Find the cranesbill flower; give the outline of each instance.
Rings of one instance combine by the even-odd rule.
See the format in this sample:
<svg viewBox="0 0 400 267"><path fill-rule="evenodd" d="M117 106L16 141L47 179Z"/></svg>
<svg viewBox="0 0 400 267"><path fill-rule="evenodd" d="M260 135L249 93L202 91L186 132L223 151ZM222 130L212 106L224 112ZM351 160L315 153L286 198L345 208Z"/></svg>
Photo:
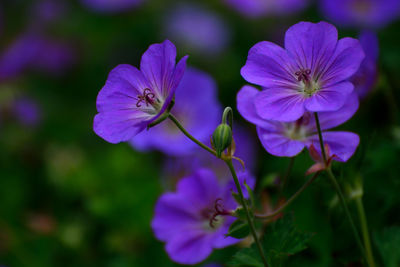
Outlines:
<svg viewBox="0 0 400 267"><path fill-rule="evenodd" d="M364 31L360 34L359 39L362 47L366 55L360 66L360 67L356 74L353 75L350 80L354 85L354 91L362 98L366 96L371 90L376 83L378 76L377 63L379 52L379 46L378 39L375 33L368 31Z"/></svg>
<svg viewBox="0 0 400 267"><path fill-rule="evenodd" d="M176 192L169 192L162 195L157 202L155 209L155 214L151 225L155 235L160 240L166 242L165 248L168 254L173 261L183 264L195 264L200 262L207 258L214 249L222 248L239 242L239 240L231 237L226 237L230 225L235 219L230 215L237 205L230 193L232 189L231 184L220 183L215 175L212 171L205 169L198 169L190 175L179 181Z"/></svg>
<svg viewBox="0 0 400 267"><path fill-rule="evenodd" d="M257 17L267 15L282 15L289 14L300 11L308 5L309 1L307 0L225 0L226 3L243 15L249 17Z"/></svg>
<svg viewBox="0 0 400 267"><path fill-rule="evenodd" d="M376 28L383 27L399 17L400 13L400 1L396 0L320 0L320 8L325 17L336 24L344 26L365 27Z"/></svg>
<svg viewBox="0 0 400 267"><path fill-rule="evenodd" d="M230 40L230 32L228 27L221 17L216 13L209 11L201 6L190 4L174 6L165 18L165 31L168 38L175 41L181 45L179 46L185 46L188 50L197 52L204 55L215 55L222 51L228 44Z"/></svg>
<svg viewBox="0 0 400 267"><path fill-rule="evenodd" d="M194 137L200 141L208 143L213 132L220 122L220 117L222 113L222 108L217 97L217 87L215 82L211 76L204 72L194 69L187 69L184 74L181 82L176 90L175 99L175 104L173 110L173 114ZM150 131L140 133L132 139L131 143L136 149L144 151L156 149L173 156L179 156L191 154L199 147L190 140L170 121L166 121L154 127Z"/></svg>
<svg viewBox="0 0 400 267"><path fill-rule="evenodd" d="M281 156L292 157L298 154L306 147L314 146L320 152L319 139L313 114L305 111L304 115L297 120L292 122L282 122L266 120L259 116L256 110L256 103L259 96L263 92L251 86L244 86L239 92L237 96L237 106L240 113L246 120L256 125L259 138L265 149L271 154L277 156ZM346 162L353 154L359 143L359 139L358 135L350 132L336 131L326 131L341 124L351 118L358 108L358 96L354 93L349 96L347 101L339 110L332 112L319 112L319 117L322 133L324 143L328 145L331 153L335 155L334 160Z"/></svg>
<svg viewBox="0 0 400 267"><path fill-rule="evenodd" d="M332 25L325 22L314 23L306 22L301 22L289 28L285 36L285 49L273 43L265 41L258 43L250 49L247 61L241 72L242 76L249 82L265 87L255 100L255 108L257 113L261 118L269 120L290 121L298 120L306 111L313 112L334 111L342 107L353 90L353 84L346 80L358 70L360 64L364 57L364 53L358 40L351 38L345 38L338 40L337 29Z"/></svg>
<svg viewBox="0 0 400 267"><path fill-rule="evenodd" d="M97 111L99 112L94 119L94 131L102 138L111 143L116 143L130 140L137 134L142 131L151 123L161 116L171 103L176 89L181 81L186 65L187 56L183 57L175 67L176 51L176 47L169 41L167 40L160 44L153 44L149 48L143 55L141 61L140 70L130 65L125 64L119 65L110 72L106 83L99 93L97 99Z"/></svg>
<svg viewBox="0 0 400 267"><path fill-rule="evenodd" d="M115 13L127 11L140 5L145 0L82 0L82 3L87 7L96 12L103 13Z"/></svg>

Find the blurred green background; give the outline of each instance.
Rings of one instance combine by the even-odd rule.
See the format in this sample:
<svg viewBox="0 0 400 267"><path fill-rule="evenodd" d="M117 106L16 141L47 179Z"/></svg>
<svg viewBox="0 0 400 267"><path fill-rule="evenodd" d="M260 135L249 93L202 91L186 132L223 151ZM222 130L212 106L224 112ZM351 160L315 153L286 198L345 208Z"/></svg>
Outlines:
<svg viewBox="0 0 400 267"><path fill-rule="evenodd" d="M55 19L36 26L47 36L70 42L75 54L74 62L68 69L55 76L30 69L11 79L0 80L0 105L6 106L10 94L24 94L36 100L41 116L40 122L34 126L23 125L3 112L0 123L0 265L11 267L28 266L106 266L113 267L136 266L175 266L168 258L161 243L154 238L150 226L154 204L164 189L161 181L164 156L158 152L144 153L135 152L128 144L111 145L95 135L92 129L93 118L96 113L96 95L104 84L109 71L118 64L126 63L138 66L141 55L150 44L160 42L168 37L164 30L165 17L177 1L149 0L138 7L121 13L104 14L90 10L77 1L65 1L65 10ZM364 203L373 238L375 257L383 264L383 257L400 257L400 232L396 226L400 228L400 134L398 105L400 77L400 22L396 22L378 31L380 43L380 75L376 88L363 100L355 117L339 128L359 133L361 144L355 156L346 164L335 163L334 169L341 174L340 182L351 185L358 176L364 180ZM219 53L206 56L176 43L179 57L189 53L188 64L210 73L218 83L219 97L223 105L235 107L236 93L245 82L240 74L240 68L244 65L249 48L257 42L263 40L282 42L285 30L291 25L301 20L314 21L324 20L314 3L300 13L284 17L249 19L243 17L219 1L203 0L195 3L219 15L230 32L229 44ZM291 258L287 266L341 266L355 258L356 249L347 222L339 207L332 204L334 193L323 177L292 205L299 228L315 233L308 250ZM12 41L34 24L32 7L40 1L1 1L0 5L1 17L0 49L4 51ZM290 160L269 156L259 145L257 175L259 179L283 172ZM286 192L287 197L305 182L304 173L312 163L307 152L303 152L297 161ZM226 262L235 251L235 247L215 252L207 262ZM236 113L235 120L245 125L259 144L254 127L246 122ZM357 36L359 31L339 28L340 36Z"/></svg>

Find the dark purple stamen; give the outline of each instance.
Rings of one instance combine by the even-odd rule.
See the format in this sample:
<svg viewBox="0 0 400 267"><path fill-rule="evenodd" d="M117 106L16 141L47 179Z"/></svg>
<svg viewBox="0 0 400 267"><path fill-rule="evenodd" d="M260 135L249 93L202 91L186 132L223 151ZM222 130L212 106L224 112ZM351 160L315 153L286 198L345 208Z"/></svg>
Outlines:
<svg viewBox="0 0 400 267"><path fill-rule="evenodd" d="M302 69L298 71L294 74L299 78L297 78L299 82L302 81L306 83L310 81L310 77L311 71L310 69Z"/></svg>
<svg viewBox="0 0 400 267"><path fill-rule="evenodd" d="M224 209L222 204L220 203L222 200L221 198L217 198L214 205L214 210L215 210L210 219L209 224L211 228L214 228L214 222L217 222L218 220L216 217L220 215L231 215L231 212Z"/></svg>
<svg viewBox="0 0 400 267"><path fill-rule="evenodd" d="M154 103L155 94L148 88L147 88L143 90L143 95L138 95L136 99L137 99L136 107L142 107L141 102L144 101L146 105L147 106Z"/></svg>

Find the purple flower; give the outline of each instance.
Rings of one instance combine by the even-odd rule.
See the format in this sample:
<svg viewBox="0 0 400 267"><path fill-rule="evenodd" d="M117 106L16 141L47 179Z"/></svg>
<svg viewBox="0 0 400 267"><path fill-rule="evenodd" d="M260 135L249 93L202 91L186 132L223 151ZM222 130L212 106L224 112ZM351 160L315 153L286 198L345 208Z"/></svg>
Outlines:
<svg viewBox="0 0 400 267"><path fill-rule="evenodd" d="M249 82L265 87L255 100L255 108L257 113L261 118L270 120L289 121L298 120L306 111L313 112L334 111L342 107L346 100L353 90L353 84L346 80L358 70L360 64L364 57L364 53L358 40L350 38L345 38L338 40L336 27L325 22L314 23L306 22L301 22L289 28L285 36L285 49L273 43L265 41L257 44L250 49L247 61L241 72L242 76Z"/></svg>
<svg viewBox="0 0 400 267"><path fill-rule="evenodd" d="M140 5L145 0L81 0L83 4L84 5L88 8L96 12L103 13L115 13L127 11Z"/></svg>
<svg viewBox="0 0 400 267"><path fill-rule="evenodd" d="M320 8L325 17L335 23L344 26L367 27L377 28L382 27L388 24L399 17L400 11L400 1L396 0L321 0L320 4Z"/></svg>
<svg viewBox="0 0 400 267"><path fill-rule="evenodd" d="M250 122L256 125L259 138L265 149L271 154L277 156L281 156L292 157L298 154L306 147L313 145L320 152L319 139L313 114L309 112L305 112L303 116L297 120L292 122L282 122L266 120L258 115L256 108L257 99L262 92L251 86L244 86L239 92L237 96L237 107L241 115ZM319 117L324 143L328 145L332 154L337 155L333 160L342 161L347 161L353 154L359 143L359 136L351 132L333 131L326 131L341 124L351 118L358 108L358 96L354 93L349 96L347 101L339 110L332 112L320 112Z"/></svg>
<svg viewBox="0 0 400 267"><path fill-rule="evenodd" d="M257 17L265 15L284 15L293 13L299 11L303 9L308 5L309 1L307 0L225 0L226 3L243 15L249 17Z"/></svg>
<svg viewBox="0 0 400 267"><path fill-rule="evenodd" d="M359 37L360 42L366 56L362 62L359 69L356 74L352 76L351 81L354 85L354 89L357 94L362 98L366 96L370 91L376 83L378 76L377 63L379 52L379 43L376 34L370 31L363 31Z"/></svg>
<svg viewBox="0 0 400 267"><path fill-rule="evenodd" d="M25 33L18 38L8 46L4 52L0 56L0 79L14 78L27 70L36 70L56 75L61 74L74 63L74 52L68 44L56 40L50 39L39 34L33 33Z"/></svg>
<svg viewBox="0 0 400 267"><path fill-rule="evenodd" d="M212 77L201 71L193 69L188 69L183 76L182 80L176 91L175 98L175 104L173 108L173 113L190 133L199 140L203 142L209 142L211 136L215 128L219 125L222 108L217 99L217 89L216 84ZM167 154L175 156L192 154L198 146L190 140L170 121L166 121L156 126L149 131L140 133L132 139L131 144L137 149L144 151L153 149L157 149Z"/></svg>
<svg viewBox="0 0 400 267"><path fill-rule="evenodd" d="M228 215L238 206L231 195L232 187L230 183L220 183L215 175L212 171L205 169L198 169L192 174L179 181L176 192L169 192L161 196L156 205L154 217L152 221L152 228L157 239L166 242L166 251L172 260L182 264L196 264L204 260L211 254L212 250L225 247L239 242L239 240L231 237L226 237L230 224L236 219Z"/></svg>
<svg viewBox="0 0 400 267"><path fill-rule="evenodd" d="M94 119L94 131L102 138L111 143L117 143L130 140L137 134L142 131L164 113L172 101L175 91L179 84L183 75L186 65L187 56L183 57L175 66L176 52L176 47L169 41L167 40L160 44L153 44L149 48L143 55L141 61L140 70L130 65L125 64L119 65L110 72L106 83L99 93L97 99L97 111L99 112Z"/></svg>
<svg viewBox="0 0 400 267"><path fill-rule="evenodd" d="M200 6L194 5L189 5L185 4L173 8L173 11L168 14L165 18L165 31L168 37L191 50L194 50L202 54L216 54L222 51L227 45L230 39L230 33L227 26L221 18L217 14L207 10Z"/></svg>
<svg viewBox="0 0 400 267"><path fill-rule="evenodd" d="M61 0L42 0L38 1L32 6L31 15L34 19L31 23L50 23L56 21L64 15L67 9L67 3Z"/></svg>

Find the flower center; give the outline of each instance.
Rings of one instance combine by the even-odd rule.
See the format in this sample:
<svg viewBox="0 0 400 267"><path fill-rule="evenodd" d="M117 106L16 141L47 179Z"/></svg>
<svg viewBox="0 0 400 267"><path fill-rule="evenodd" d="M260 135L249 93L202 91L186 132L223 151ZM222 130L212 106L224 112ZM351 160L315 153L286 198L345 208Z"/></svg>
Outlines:
<svg viewBox="0 0 400 267"><path fill-rule="evenodd" d="M224 217L222 216L231 215L231 211L225 210L223 207L221 198L219 198L215 200L215 201L213 210L209 209L204 210L202 213L203 217L208 219L208 222L206 226L207 229L211 230L219 228L223 223L224 221Z"/></svg>
<svg viewBox="0 0 400 267"><path fill-rule="evenodd" d="M158 98L156 98L155 94L149 88L145 88L147 89L144 89L142 94L136 95L138 96L134 99L138 102L136 102L136 107L139 108L143 107L144 104L147 107L152 106L154 109L159 110L161 106L160 107L160 102Z"/></svg>
<svg viewBox="0 0 400 267"><path fill-rule="evenodd" d="M285 127L284 131L285 136L292 140L305 140L307 136L308 132L307 131L307 127L303 127L306 126L310 121L310 117L307 113L305 115L296 121L291 123L285 123Z"/></svg>
<svg viewBox="0 0 400 267"><path fill-rule="evenodd" d="M357 0L353 2L352 7L355 12L359 14L364 15L368 14L372 7L370 2L369 4L369 1L361 0Z"/></svg>
<svg viewBox="0 0 400 267"><path fill-rule="evenodd" d="M309 97L313 95L314 93L320 89L319 86L318 82L315 81L311 79L310 74L311 76L311 70L309 69L302 69L294 73L297 77L297 79L300 83L300 90L304 95Z"/></svg>

